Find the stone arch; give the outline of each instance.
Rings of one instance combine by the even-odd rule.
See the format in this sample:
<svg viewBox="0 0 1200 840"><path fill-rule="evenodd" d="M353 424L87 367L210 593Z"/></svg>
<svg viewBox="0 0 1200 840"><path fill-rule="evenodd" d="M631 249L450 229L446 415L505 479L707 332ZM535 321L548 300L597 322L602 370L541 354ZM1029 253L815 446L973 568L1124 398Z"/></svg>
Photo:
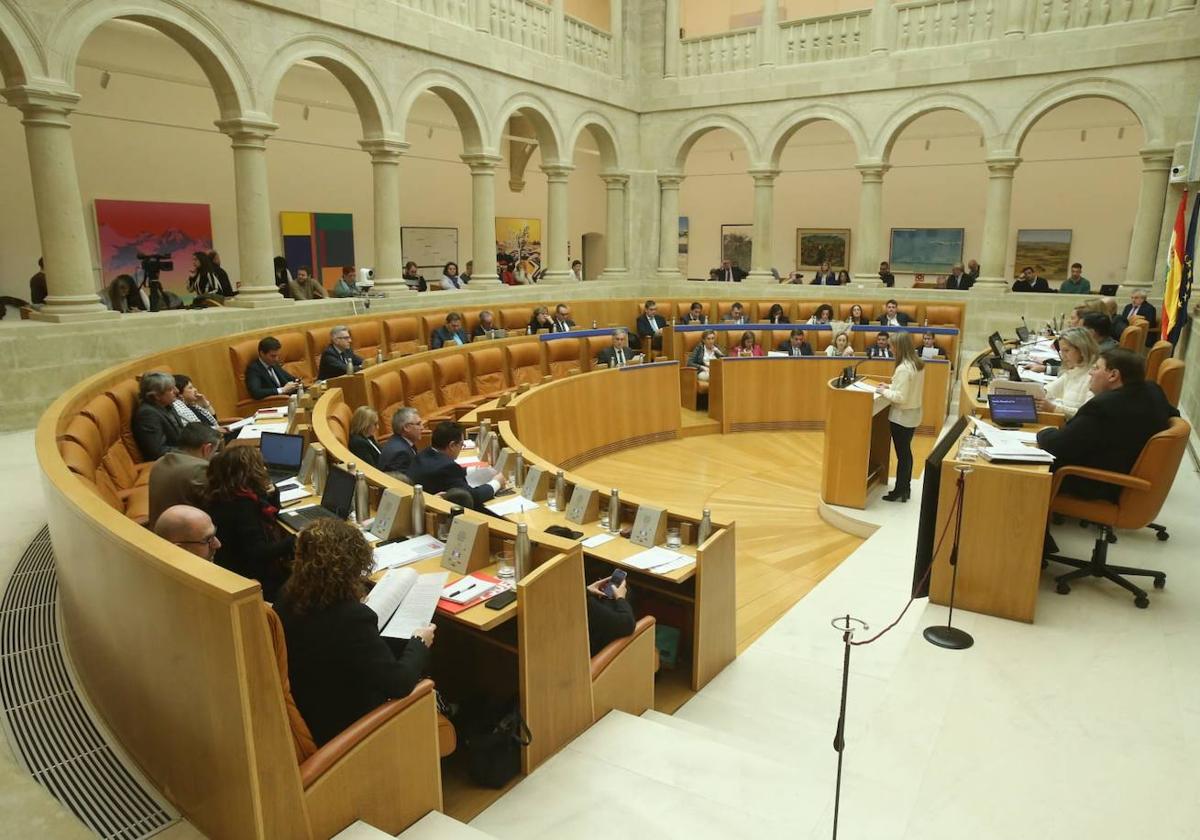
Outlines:
<svg viewBox="0 0 1200 840"><path fill-rule="evenodd" d="M475 95L461 78L442 70L428 70L420 73L407 83L398 100L395 109L397 135L403 138L406 133L407 120L418 97L422 94L428 92L438 96L452 112L462 136L464 154L478 154L484 151L484 139L488 134L485 113Z"/></svg>
<svg viewBox="0 0 1200 840"><path fill-rule="evenodd" d="M616 139L617 135L616 129L607 118L595 112L587 112L577 119L570 132L565 150L568 155L572 154L581 135L586 130L596 143L600 152L602 172L620 171L622 158Z"/></svg>
<svg viewBox="0 0 1200 840"><path fill-rule="evenodd" d="M5 88L25 83L33 76L44 74L45 62L45 55L30 23L19 10L0 4L0 80Z"/></svg>
<svg viewBox="0 0 1200 840"><path fill-rule="evenodd" d="M877 137L877 146L872 157L887 162L896 140L906 127L920 116L939 110L951 110L960 112L972 119L980 129L990 149L991 142L999 133L994 119L988 110L974 99L958 93L936 92L915 99L890 116Z"/></svg>
<svg viewBox="0 0 1200 840"><path fill-rule="evenodd" d="M1019 151L1030 129L1043 116L1056 107L1069 101L1084 98L1102 98L1111 100L1126 107L1138 120L1144 133L1144 142L1147 147L1167 146L1163 117L1153 98L1140 88L1126 82L1108 78L1097 77L1066 81L1040 92L1024 106L1005 134L1003 147Z"/></svg>
<svg viewBox="0 0 1200 840"><path fill-rule="evenodd" d="M283 78L291 67L303 60L312 61L328 71L344 86L354 102L362 124L364 138L372 139L387 135L392 129L391 109L383 85L369 65L359 54L333 39L323 35L309 35L294 39L283 46L268 60L258 88L263 111L271 113L278 90Z"/></svg>
<svg viewBox="0 0 1200 840"><path fill-rule="evenodd" d="M708 115L693 121L680 130L666 147L668 156L662 163L660 171L682 173L691 149L700 138L713 130L726 129L739 138L742 142L752 163L759 160L758 145L751 132L746 125L736 118L725 115Z"/></svg>
<svg viewBox="0 0 1200 840"><path fill-rule="evenodd" d="M857 118L846 110L832 105L820 104L807 107L788 115L773 128L763 149L770 154L769 165L772 169L778 168L781 155L787 143L795 133L805 126L818 121L829 121L846 131L854 145L857 157L861 160L868 150L868 143L865 132Z"/></svg>
<svg viewBox="0 0 1200 840"><path fill-rule="evenodd" d="M136 0L129 2L106 0L81 0L56 21L47 38L47 54L50 58L49 75L66 81L69 86L74 87L74 75L80 49L95 29L106 22L117 19L132 20L154 28L183 47L201 67L214 90L222 119L238 118L256 110L248 74L238 55L239 51L210 19L183 0Z"/></svg>
<svg viewBox="0 0 1200 840"><path fill-rule="evenodd" d="M519 93L507 100L497 111L498 116L493 127L494 134L492 148L501 148L504 133L509 119L518 114L528 119L535 129L543 165L558 163L570 163L569 159L564 160L563 153L562 134L552 120L553 109L538 96L528 93Z"/></svg>

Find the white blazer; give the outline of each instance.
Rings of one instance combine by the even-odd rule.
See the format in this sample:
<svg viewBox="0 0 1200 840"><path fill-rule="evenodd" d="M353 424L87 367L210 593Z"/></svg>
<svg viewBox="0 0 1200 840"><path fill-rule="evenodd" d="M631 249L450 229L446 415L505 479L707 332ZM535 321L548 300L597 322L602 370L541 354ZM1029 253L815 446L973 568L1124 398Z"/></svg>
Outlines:
<svg viewBox="0 0 1200 840"><path fill-rule="evenodd" d="M1082 365L1069 370L1064 369L1060 376L1045 386L1046 398L1053 403L1056 409L1062 412L1068 419L1074 416L1078 409L1091 398L1089 368Z"/></svg>
<svg viewBox="0 0 1200 840"><path fill-rule="evenodd" d="M910 361L902 361L896 367L890 385L884 388L883 396L890 401L889 420L897 425L913 429L919 425L923 413L922 402L924 383L924 370L918 371Z"/></svg>

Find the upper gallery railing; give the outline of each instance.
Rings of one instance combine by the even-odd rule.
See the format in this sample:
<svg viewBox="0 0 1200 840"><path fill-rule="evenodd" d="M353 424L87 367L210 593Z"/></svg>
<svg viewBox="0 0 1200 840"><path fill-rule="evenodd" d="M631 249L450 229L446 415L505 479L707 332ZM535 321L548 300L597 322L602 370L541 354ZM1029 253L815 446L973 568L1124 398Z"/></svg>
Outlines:
<svg viewBox="0 0 1200 840"><path fill-rule="evenodd" d="M490 30L493 35L529 48L543 52L552 52L552 11L551 7L529 0L490 0Z"/></svg>
<svg viewBox="0 0 1200 840"><path fill-rule="evenodd" d="M578 65L602 72L609 72L612 68L612 36L605 32L587 23L570 16L564 16L565 24L565 55L568 60Z"/></svg>
<svg viewBox="0 0 1200 840"><path fill-rule="evenodd" d="M996 4L1007 5L1004 0L917 0L896 4L896 33L894 48L899 51L951 45L990 40L1003 35L1003 31L997 24Z"/></svg>
<svg viewBox="0 0 1200 840"><path fill-rule="evenodd" d="M826 60L857 57L867 51L866 41L870 36L870 10L863 10L846 13L786 22L780 25L780 64L795 64Z"/></svg>
<svg viewBox="0 0 1200 840"><path fill-rule="evenodd" d="M755 28L739 30L685 39L680 44L681 76L693 76L728 72L747 69L758 64L757 40L759 31Z"/></svg>

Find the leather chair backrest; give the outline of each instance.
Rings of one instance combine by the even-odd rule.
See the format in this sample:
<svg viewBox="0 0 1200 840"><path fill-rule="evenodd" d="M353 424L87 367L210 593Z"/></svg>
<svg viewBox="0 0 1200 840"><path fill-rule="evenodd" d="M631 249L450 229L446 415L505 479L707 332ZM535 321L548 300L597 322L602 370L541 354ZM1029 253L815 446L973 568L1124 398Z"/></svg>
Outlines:
<svg viewBox="0 0 1200 840"><path fill-rule="evenodd" d="M418 345L424 343L421 338L420 325L415 316L386 319L383 323L384 337L389 355L397 353L405 355L417 352Z"/></svg>
<svg viewBox="0 0 1200 840"><path fill-rule="evenodd" d="M138 463L142 460L141 452L132 434L132 417L139 403L139 382L135 379L128 379L113 385L105 392L117 407L120 423L121 439L131 459Z"/></svg>
<svg viewBox="0 0 1200 840"><path fill-rule="evenodd" d="M379 349L383 346L380 323L375 321L364 321L348 324L352 338L352 350L363 359L373 361ZM306 330L305 337L313 371L319 370L320 356L331 343L330 334L333 324Z"/></svg>
<svg viewBox="0 0 1200 840"><path fill-rule="evenodd" d="M1146 379L1152 381L1157 381L1158 376L1161 364L1172 354L1173 346L1169 341L1163 340L1159 340L1149 349L1146 359Z"/></svg>
<svg viewBox="0 0 1200 840"><path fill-rule="evenodd" d="M433 375L439 403L444 406L453 406L469 402L472 396L465 354L458 352L432 360Z"/></svg>
<svg viewBox="0 0 1200 840"><path fill-rule="evenodd" d="M125 507L109 477L102 470L98 470L95 475L95 481L91 481L83 477L79 479L96 492L105 503L121 514L125 514Z"/></svg>
<svg viewBox="0 0 1200 840"><path fill-rule="evenodd" d="M524 307L507 307L494 311L494 320L505 330L523 332L528 326L531 319L535 305L531 304Z"/></svg>
<svg viewBox="0 0 1200 840"><path fill-rule="evenodd" d="M690 310L692 301L678 301L675 305L675 313L677 322L681 322ZM706 301L698 301L701 305L703 314L711 320L711 314L710 316L711 307L710 303Z"/></svg>
<svg viewBox="0 0 1200 840"><path fill-rule="evenodd" d="M1165 359L1159 367L1157 381L1172 406L1178 407L1184 378L1185 364L1180 359Z"/></svg>
<svg viewBox="0 0 1200 840"><path fill-rule="evenodd" d="M440 327L445 326L446 311L417 316L420 323L421 334L423 338L422 342L428 346L432 347L431 341L433 333Z"/></svg>
<svg viewBox="0 0 1200 840"><path fill-rule="evenodd" d="M921 324L921 320L918 316L918 306L915 304L901 304L897 306L897 311L908 315L910 320L910 324L917 325Z"/></svg>
<svg viewBox="0 0 1200 840"><path fill-rule="evenodd" d="M925 308L925 318L930 326L948 326L961 327L961 308L947 305L928 304Z"/></svg>
<svg viewBox="0 0 1200 840"><path fill-rule="evenodd" d="M381 441L389 438L392 434L391 418L398 409L404 407L403 396L400 374L396 371L390 371L381 375L371 378L368 386L369 402L379 415L379 422L376 437Z"/></svg>
<svg viewBox="0 0 1200 840"><path fill-rule="evenodd" d="M507 345L503 348L511 381L514 387L524 384L535 385L541 383L543 376L542 353L543 349L541 345L549 345L557 342L550 342L530 341L516 344Z"/></svg>
<svg viewBox="0 0 1200 840"><path fill-rule="evenodd" d="M580 349L580 339L570 338L543 342L546 348L547 370L554 379L560 379L566 377L572 369L581 370Z"/></svg>
<svg viewBox="0 0 1200 840"><path fill-rule="evenodd" d="M136 463L129 453L126 440L130 427L128 419L123 421L116 396L110 391L92 398L83 408L81 416L68 425L67 435L76 435L77 442L91 449L95 447L95 438L89 438L87 430L82 424L91 421L96 427L101 446L99 458L94 462L97 467L104 466L117 489L128 489L134 486L137 480L137 470ZM129 394L121 394L120 399L126 399ZM135 442L133 450L138 451Z"/></svg>
<svg viewBox="0 0 1200 840"><path fill-rule="evenodd" d="M1144 447L1130 474L1150 482L1150 489L1145 491L1128 488L1123 489L1118 500L1118 514L1114 526L1123 529L1144 527L1157 516L1173 483L1184 453L1191 428L1187 421L1177 417L1171 419L1167 429L1151 437Z"/></svg>
<svg viewBox="0 0 1200 840"><path fill-rule="evenodd" d="M774 351L778 348L780 344L790 341L790 329L786 330L781 330L777 329L762 333L760 339L764 352ZM811 334L806 336L811 344Z"/></svg>
<svg viewBox="0 0 1200 840"><path fill-rule="evenodd" d="M585 356L578 357L581 367L581 371L585 372L596 369L596 357L602 349L612 346L612 337L610 333L600 336L588 336L587 341L587 348ZM630 342L631 353L638 353L635 342Z"/></svg>
<svg viewBox="0 0 1200 840"><path fill-rule="evenodd" d="M330 407L329 412L330 427L336 439L344 446L348 446L350 425L352 417L352 410L343 402L337 402Z"/></svg>
<svg viewBox="0 0 1200 840"><path fill-rule="evenodd" d="M817 308L823 302L808 300L801 300L796 302L794 322L805 323L813 316Z"/></svg>
<svg viewBox="0 0 1200 840"><path fill-rule="evenodd" d="M471 350L467 354L469 370L472 388L477 395L498 395L507 388L507 379L504 364L504 355L500 347L487 347L487 348Z"/></svg>
<svg viewBox="0 0 1200 840"><path fill-rule="evenodd" d="M95 422L89 414L81 413L73 418L68 424L61 439L69 440L82 447L87 453L92 462L93 471L102 459L106 449L101 433ZM110 401L101 395L96 398L108 405L115 418L116 410ZM120 438L118 433L115 437Z"/></svg>
<svg viewBox="0 0 1200 840"><path fill-rule="evenodd" d="M1146 324L1131 325L1122 332L1119 341L1119 345L1124 348L1139 354L1144 347L1148 329Z"/></svg>
<svg viewBox="0 0 1200 840"><path fill-rule="evenodd" d="M683 358L679 360L681 364L686 364L688 356L695 347L702 342L703 331L699 330L679 333L683 354Z"/></svg>
<svg viewBox="0 0 1200 840"><path fill-rule="evenodd" d="M839 320L848 321L851 315L851 311L856 302L852 301L850 302L842 302L837 305L837 311ZM871 303L857 303L862 308L864 316L869 319L873 319L875 312L875 305Z"/></svg>
<svg viewBox="0 0 1200 840"><path fill-rule="evenodd" d="M296 331L280 334L276 336L282 345L280 353L280 363L284 369L294 376L310 381L314 378L316 370L308 353L307 341L303 333Z"/></svg>
<svg viewBox="0 0 1200 840"><path fill-rule="evenodd" d="M835 334L833 330L823 330L808 330L807 337L809 342L816 354L824 353L826 348L833 342Z"/></svg>
<svg viewBox="0 0 1200 840"><path fill-rule="evenodd" d="M735 301L719 301L717 304L717 314L716 318L711 320L720 323L729 314ZM743 313L749 321L753 316L753 304L741 301L743 305Z"/></svg>
<svg viewBox="0 0 1200 840"><path fill-rule="evenodd" d="M84 446L71 439L64 437L58 444L59 451L64 462L70 471L94 483L96 474L96 463Z"/></svg>
<svg viewBox="0 0 1200 840"><path fill-rule="evenodd" d="M793 302L785 301L758 301L754 303L754 321L765 323L769 321L768 313L772 307L777 303L783 307L783 315L788 318L791 322L795 321L793 310Z"/></svg>
<svg viewBox="0 0 1200 840"><path fill-rule="evenodd" d="M288 720L298 765L318 751L310 730L300 713L291 692L288 665L286 641L281 621L270 605L264 603L263 607L278 671Z"/></svg>
<svg viewBox="0 0 1200 840"><path fill-rule="evenodd" d="M430 362L419 362L402 367L399 372L406 405L416 408L422 415L426 419L439 413L439 405L435 394L432 370Z"/></svg>
<svg viewBox="0 0 1200 840"><path fill-rule="evenodd" d="M953 353L955 336L951 334L935 334L935 345L940 348L950 362L956 362Z"/></svg>
<svg viewBox="0 0 1200 840"><path fill-rule="evenodd" d="M252 401L245 383L245 372L247 368L258 356L257 347L259 339L248 339L229 346L228 350L231 368L236 387L239 406Z"/></svg>

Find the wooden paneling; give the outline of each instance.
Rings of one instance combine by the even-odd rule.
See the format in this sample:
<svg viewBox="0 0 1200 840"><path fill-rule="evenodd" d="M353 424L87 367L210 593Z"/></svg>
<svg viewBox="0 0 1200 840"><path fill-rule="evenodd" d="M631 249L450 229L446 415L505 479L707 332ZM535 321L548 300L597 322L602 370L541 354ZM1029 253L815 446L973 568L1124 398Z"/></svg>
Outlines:
<svg viewBox="0 0 1200 840"><path fill-rule="evenodd" d="M599 720L609 711L615 709L637 716L654 707L655 693L655 666L656 656L654 624L646 630L637 634L592 682L593 711L594 719Z"/></svg>
<svg viewBox="0 0 1200 840"><path fill-rule="evenodd" d="M731 523L713 534L697 551L696 595L693 616L694 641L692 683L693 690L699 690L735 658L737 648L735 616L736 608L735 526Z"/></svg>
<svg viewBox="0 0 1200 840"><path fill-rule="evenodd" d="M886 405L878 407L873 394L853 389L837 388L827 383L829 391L822 475L822 500L829 504L864 509L870 486L887 480L887 457L889 442Z"/></svg>

